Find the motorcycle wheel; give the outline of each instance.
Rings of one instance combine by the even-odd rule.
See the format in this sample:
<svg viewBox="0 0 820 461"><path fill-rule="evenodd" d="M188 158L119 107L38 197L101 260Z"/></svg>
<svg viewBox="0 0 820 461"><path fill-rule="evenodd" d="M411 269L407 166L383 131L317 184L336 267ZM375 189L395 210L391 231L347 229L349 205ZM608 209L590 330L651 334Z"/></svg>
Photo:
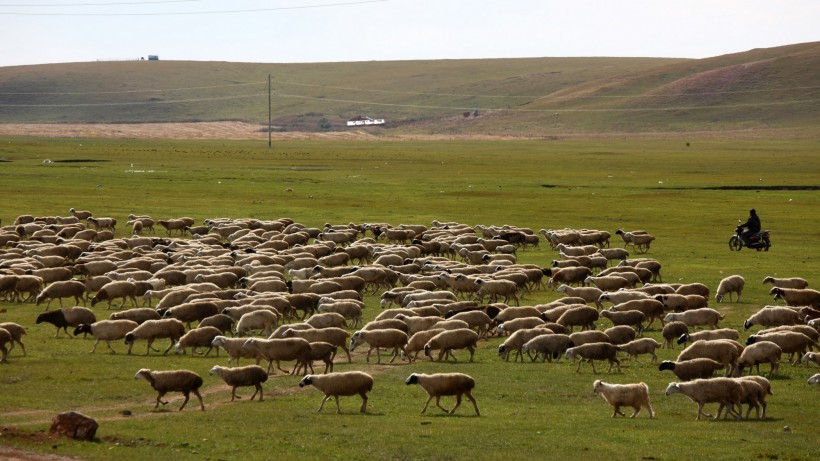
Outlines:
<svg viewBox="0 0 820 461"><path fill-rule="evenodd" d="M732 236L729 240L729 247L731 251L739 251L742 249L743 245L742 241L736 236Z"/></svg>
<svg viewBox="0 0 820 461"><path fill-rule="evenodd" d="M769 240L765 240L764 243L764 251L768 252L771 245Z"/></svg>

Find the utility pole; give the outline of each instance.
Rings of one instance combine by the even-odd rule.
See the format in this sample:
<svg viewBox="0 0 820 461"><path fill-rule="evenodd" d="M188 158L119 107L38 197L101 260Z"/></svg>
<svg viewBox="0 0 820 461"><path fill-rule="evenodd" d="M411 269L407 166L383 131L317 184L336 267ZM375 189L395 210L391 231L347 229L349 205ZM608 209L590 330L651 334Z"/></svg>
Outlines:
<svg viewBox="0 0 820 461"><path fill-rule="evenodd" d="M272 98L271 94L272 90L271 81L271 76L269 73L268 78L268 148L271 149L272 147Z"/></svg>

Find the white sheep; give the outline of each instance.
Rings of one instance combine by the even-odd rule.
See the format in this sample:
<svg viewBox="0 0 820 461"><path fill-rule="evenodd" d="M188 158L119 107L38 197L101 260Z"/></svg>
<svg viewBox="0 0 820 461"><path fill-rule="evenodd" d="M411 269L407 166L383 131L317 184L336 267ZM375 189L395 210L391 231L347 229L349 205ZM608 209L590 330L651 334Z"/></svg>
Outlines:
<svg viewBox="0 0 820 461"><path fill-rule="evenodd" d="M130 320L123 319L121 320L104 320L89 324L81 324L76 327L73 333L75 337L81 333L90 333L96 340L90 353L94 353L98 345L101 341L105 341L105 343L112 353L117 353L111 346L110 341L124 339L126 334L134 329L138 326L137 322Z"/></svg>
<svg viewBox="0 0 820 461"><path fill-rule="evenodd" d="M770 341L778 345L782 349L782 353L789 353L789 360L793 365L796 364L809 348L818 347L818 342L814 340L805 334L793 331L775 331L767 333L749 336L745 345L751 345L759 341Z"/></svg>
<svg viewBox="0 0 820 461"><path fill-rule="evenodd" d="M261 309L243 314L237 323L235 328L236 334L240 336L255 330L261 330L263 336L269 336L274 328L278 326L279 316L270 310L265 309Z"/></svg>
<svg viewBox="0 0 820 461"><path fill-rule="evenodd" d="M453 350L466 348L470 353L470 362L473 362L479 336L476 332L468 328L463 328L452 330L446 330L432 337L424 346L425 355L432 359L432 350L440 350L436 361L440 361L448 355L457 361L457 358L449 352Z"/></svg>
<svg viewBox="0 0 820 461"><path fill-rule="evenodd" d="M333 327L310 329L299 329L295 328L295 324L291 324L289 329L285 324L285 330L281 333L281 338L298 337L305 339L310 343L317 342L326 342L343 349L346 353L348 358L348 362L352 363L350 351L347 345L347 339L350 335L347 331L341 328ZM278 337L274 334L270 338Z"/></svg>
<svg viewBox="0 0 820 461"><path fill-rule="evenodd" d="M816 384L820 384L820 373L816 373L807 380L809 381L807 381L809 385Z"/></svg>
<svg viewBox="0 0 820 461"><path fill-rule="evenodd" d="M373 377L366 373L359 371L350 371L346 372L334 373L322 375L306 375L299 383L299 387L303 387L307 385L312 385L325 394L320 406L317 412L321 412L326 401L334 396L337 406L337 414L341 413L339 402L339 396L345 396L360 395L363 401L360 410L362 413L366 412L368 399L367 393L372 390L374 383Z"/></svg>
<svg viewBox="0 0 820 461"><path fill-rule="evenodd" d="M593 384L593 390L595 394L600 396L614 407L613 418L617 415L626 416L620 409L621 406L630 406L634 409L630 418L635 418L642 408L646 407L649 413L649 418L654 418L654 412L649 399L649 387L643 382L635 384L610 384L597 379Z"/></svg>
<svg viewBox="0 0 820 461"><path fill-rule="evenodd" d="M135 379L144 378L158 393L156 400L155 409L161 404L165 405L169 402L160 400L167 392L182 392L185 397L182 405L179 409L180 412L186 405L189 399L190 393L194 393L200 401L202 411L205 411L204 403L199 390L203 383L202 377L192 371L184 370L154 371L144 368L136 372Z"/></svg>
<svg viewBox="0 0 820 461"><path fill-rule="evenodd" d="M722 279L719 283L716 293L716 301L720 304L728 293L730 301L732 301L731 294L736 292L736 298L735 302L740 302L741 295L745 284L745 279L739 275L732 275Z"/></svg>
<svg viewBox="0 0 820 461"><path fill-rule="evenodd" d="M775 326L788 325L794 325L800 323L802 319L800 313L793 309L787 307L775 306L765 306L744 321L744 329L747 330L756 324L766 328Z"/></svg>
<svg viewBox="0 0 820 461"><path fill-rule="evenodd" d="M567 358L574 361L577 356L583 359L579 361L576 373L580 371L581 364L585 361L589 362L593 368L593 373L597 373L594 366L594 360L607 360L610 364L608 372L612 370L613 365L617 367L617 371L621 372L620 367L620 363L616 356L619 347L609 343L599 342L594 343L589 343L569 348L565 353Z"/></svg>
<svg viewBox="0 0 820 461"><path fill-rule="evenodd" d="M162 354L166 354L185 333L185 327L183 323L175 319L162 319L158 320L149 320L141 324L125 335L124 341L128 346L128 354L130 355L134 342L138 339L147 339L146 356L152 350L159 352L159 350L152 347L153 341L158 338L169 338L170 342L169 346Z"/></svg>
<svg viewBox="0 0 820 461"><path fill-rule="evenodd" d="M517 307L520 303L517 295L518 289L518 285L512 281L506 280L492 280L476 279L474 282L479 288L475 295L478 302L483 302L484 297L487 296L490 303L498 302L499 296L504 296L503 303L509 303L512 299Z"/></svg>
<svg viewBox="0 0 820 461"><path fill-rule="evenodd" d="M733 376L736 368L737 360L742 352L743 346L736 341L721 339L716 340L699 340L692 343L678 355L677 362L699 358L708 358L719 362L727 366L726 376Z"/></svg>
<svg viewBox="0 0 820 461"><path fill-rule="evenodd" d="M508 361L511 352L516 351L514 361L521 359L523 363L522 346L537 336L551 334L550 330L542 328L526 328L524 329L520 329L514 332L501 344L497 348L498 354L503 360Z"/></svg>
<svg viewBox="0 0 820 461"><path fill-rule="evenodd" d="M108 319L115 320L125 319L134 321L139 324L143 323L148 320L159 320L161 316L155 309L149 308L133 308L112 313Z"/></svg>
<svg viewBox="0 0 820 461"><path fill-rule="evenodd" d="M727 339L736 341L739 340L739 332L732 328L722 328L714 330L703 330L695 332L681 334L676 343L685 345L688 342L692 342L700 340L710 340Z"/></svg>
<svg viewBox="0 0 820 461"><path fill-rule="evenodd" d="M678 393L685 395L698 404L698 412L696 420L700 420L701 414L711 418L711 414L703 413L703 408L706 403L719 403L721 409L724 405L732 408L736 405L740 408L743 391L740 383L731 378L714 378L710 379L698 379L687 382L673 382L669 384L665 392L666 397Z"/></svg>
<svg viewBox="0 0 820 461"><path fill-rule="evenodd" d="M551 363L554 358L557 362L568 348L574 346L569 336L565 334L541 334L529 340L521 347L521 351L528 354L533 362L541 355L543 362L547 360Z"/></svg>
<svg viewBox="0 0 820 461"><path fill-rule="evenodd" d="M291 373L287 370L281 368L280 362L295 360L297 364L305 364L310 351L310 346L308 341L302 338L263 339L257 338L248 338L242 348L255 352L268 361L268 365L267 369L270 374L274 360L276 363L276 368L286 373Z"/></svg>
<svg viewBox="0 0 820 461"><path fill-rule="evenodd" d="M653 338L640 338L618 346L619 350L628 354L629 358L637 362L638 355L643 354L651 354L652 358L651 362L654 363L657 361L657 357L656 350L661 347L661 344Z"/></svg>
<svg viewBox="0 0 820 461"><path fill-rule="evenodd" d="M748 367L751 371L752 366L756 368L758 374L760 373L759 366L762 363L771 363L770 377L778 370L781 356L783 351L781 347L770 341L759 341L744 348L737 362L738 371L742 373L744 367Z"/></svg>
<svg viewBox="0 0 820 461"><path fill-rule="evenodd" d="M813 362L820 366L820 353L811 352L807 352L801 357L801 362L807 364L810 362ZM1 325L0 323L0 327L3 327L2 323Z"/></svg>
<svg viewBox="0 0 820 461"><path fill-rule="evenodd" d="M207 356L214 347L212 343L215 337L219 336L223 333L215 327L207 326L191 329L180 338L175 347L175 352L184 354L187 348L190 347L195 355L198 347L206 347L208 348L204 355ZM219 349L217 347L217 357L219 353Z"/></svg>
<svg viewBox="0 0 820 461"><path fill-rule="evenodd" d="M13 351L15 341L22 348L23 356L27 355L24 343L22 341L22 336L27 334L25 328L18 324L13 322L4 322L0 324L0 328L4 329L10 333L11 339L9 343L11 345L8 349L9 353L12 349Z"/></svg>
<svg viewBox="0 0 820 461"><path fill-rule="evenodd" d="M238 366L240 358L251 358L256 360L257 364L261 361L262 357L258 352L243 348L244 344L247 340L247 338L231 338L221 335L214 338L211 344L216 347L222 347L229 356L228 364L229 366L234 360Z"/></svg>
<svg viewBox="0 0 820 461"><path fill-rule="evenodd" d="M406 385L418 384L427 392L428 396L421 413L425 413L428 406L432 399L436 398L436 405L448 414L453 414L460 405L462 400L462 395L466 396L473 404L477 416L481 416L475 399L472 395L472 390L475 386L475 380L468 375L461 373L443 373L429 374L413 373L405 381ZM456 396L456 404L450 411L439 404L441 396L450 396L452 395Z"/></svg>
<svg viewBox="0 0 820 461"><path fill-rule="evenodd" d="M35 305L39 306L44 300L48 300L45 310L49 309L51 301L56 298L59 302L61 307L63 307L62 298L73 297L78 306L81 302L85 306L84 294L85 296L85 283L75 280L60 280L52 282L42 290L37 296L35 300Z"/></svg>
<svg viewBox="0 0 820 461"><path fill-rule="evenodd" d="M407 358L408 362L412 363L415 362L418 356L419 352L423 351L426 344L431 338L446 330L437 328L435 329L420 331L415 333L410 336L405 347L403 358Z"/></svg>
<svg viewBox="0 0 820 461"><path fill-rule="evenodd" d="M264 369L257 365L252 365L241 367L229 368L216 365L211 368L209 375L218 375L226 384L232 387L231 399L232 403L236 398L242 399L236 395L236 388L242 386L255 386L255 391L249 400L253 400L258 393L260 397L260 402L263 402L263 392L262 383L266 382L268 378L268 374Z"/></svg>
<svg viewBox="0 0 820 461"><path fill-rule="evenodd" d="M804 289L808 287L808 283L805 279L797 277L785 278L777 278L770 276L764 278L762 283L765 284L769 283L776 287L785 288L800 289Z"/></svg>
<svg viewBox="0 0 820 461"><path fill-rule="evenodd" d="M115 280L104 285L91 300L91 307L102 301L107 301L109 310L111 308L111 304L114 299L122 298L121 309L125 304L129 298L132 303L133 307L137 307L136 295L138 288L136 283L128 281L117 281Z"/></svg>
<svg viewBox="0 0 820 461"><path fill-rule="evenodd" d="M665 315L663 322L680 321L686 324L690 327L697 326L708 326L714 329L718 329L718 322L726 317L719 312L710 308L701 308L682 312L671 312Z"/></svg>
<svg viewBox="0 0 820 461"><path fill-rule="evenodd" d="M369 347L366 358L368 363L373 349L377 350L377 363L380 363L380 348L393 348L393 354L389 362L392 363L398 355L400 350L406 355L405 349L408 339L407 333L397 329L384 329L382 330L359 330L352 335L350 343L350 350L352 351L361 344L367 343Z"/></svg>

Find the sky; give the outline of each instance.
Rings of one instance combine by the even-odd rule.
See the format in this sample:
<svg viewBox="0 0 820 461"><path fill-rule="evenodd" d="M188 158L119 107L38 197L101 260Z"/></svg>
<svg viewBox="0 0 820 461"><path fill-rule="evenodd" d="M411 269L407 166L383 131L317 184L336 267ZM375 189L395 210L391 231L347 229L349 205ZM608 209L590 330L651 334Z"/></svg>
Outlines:
<svg viewBox="0 0 820 461"><path fill-rule="evenodd" d="M533 57L584 57L593 56L703 58L744 51L820 40L820 0L367 0L0 0L0 66L107 60L127 60L156 55L165 60L224 61L278 63Z"/></svg>

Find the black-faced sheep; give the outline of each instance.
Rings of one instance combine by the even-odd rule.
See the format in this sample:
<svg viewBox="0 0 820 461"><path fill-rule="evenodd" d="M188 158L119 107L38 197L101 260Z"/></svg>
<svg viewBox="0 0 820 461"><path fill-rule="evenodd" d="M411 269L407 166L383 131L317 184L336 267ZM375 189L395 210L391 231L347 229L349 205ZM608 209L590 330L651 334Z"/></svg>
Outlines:
<svg viewBox="0 0 820 461"><path fill-rule="evenodd" d="M98 345L101 341L105 341L106 346L110 349L112 353L117 353L111 346L110 341L124 339L126 334L136 328L139 325L134 321L122 319L124 320L104 320L88 324L81 324L76 327L74 331L74 336L84 333L93 335L96 340L90 353L94 353Z"/></svg>
<svg viewBox="0 0 820 461"><path fill-rule="evenodd" d="M692 343L678 355L677 362L699 358L709 358L728 366L726 376L733 376L735 371L737 361L744 347L735 341L723 339L717 340L699 340Z"/></svg>
<svg viewBox="0 0 820 461"><path fill-rule="evenodd" d="M721 329L709 330L705 330L689 333L685 333L680 335L677 341L678 344L684 345L688 342L692 342L700 340L710 340L727 339L736 341L739 340L739 332L732 328L719 328Z"/></svg>
<svg viewBox="0 0 820 461"><path fill-rule="evenodd" d="M740 383L731 378L713 378L711 379L697 379L693 381L677 383L673 382L669 384L665 392L666 396L678 393L685 395L698 404L698 412L696 420L700 420L701 414L711 418L711 415L703 412L703 408L706 403L719 403L721 407L726 406L732 408L736 405L740 408L743 391Z"/></svg>
<svg viewBox="0 0 820 461"><path fill-rule="evenodd" d="M406 385L418 384L428 393L428 398L423 408L421 414L425 413L428 406L432 399L435 397L437 406L448 414L453 414L460 405L462 400L462 395L467 397L473 404L477 416L481 416L475 399L472 395L472 390L475 386L475 380L468 375L461 373L449 373L425 374L413 373L405 381ZM456 404L450 411L439 404L441 396L452 396L456 396Z"/></svg>
<svg viewBox="0 0 820 461"><path fill-rule="evenodd" d="M211 368L209 374L218 376L228 385L232 387L231 398L232 403L236 399L241 397L236 395L236 391L237 387L250 386L255 386L255 391L249 400L253 400L258 393L260 397L260 402L263 402L263 392L262 383L266 382L268 378L268 374L264 369L257 365L251 365L242 367L228 368L216 365Z"/></svg>
<svg viewBox="0 0 820 461"><path fill-rule="evenodd" d="M711 378L716 370L724 369L725 365L717 361L706 358L695 358L690 360L680 361L663 361L659 366L659 371L670 370L682 381L689 381L695 379L700 379Z"/></svg>
<svg viewBox="0 0 820 461"><path fill-rule="evenodd" d="M61 329L65 332L67 336L69 335L67 327L76 327L82 324L91 324L97 321L93 311L87 308L78 306L69 308L61 308L57 310L45 312L39 315L36 320L36 324L44 323L51 323L57 328L55 338L58 336Z"/></svg>
<svg viewBox="0 0 820 461"><path fill-rule="evenodd" d="M306 375L299 383L299 387L303 387L307 385L312 385L325 394L320 406L317 412L321 412L326 401L334 396L337 406L337 414L341 413L339 402L339 396L345 396L360 395L363 401L360 410L361 413L366 413L368 398L367 393L372 390L374 383L373 377L366 373L359 371L348 371L350 372L333 373L322 375Z"/></svg>
<svg viewBox="0 0 820 461"><path fill-rule="evenodd" d="M182 405L179 409L180 412L186 406L191 392L199 399L202 411L205 411L204 403L199 390L203 383L202 377L191 371L185 370L153 371L145 368L140 370L135 374L135 379L144 378L158 393L156 400L155 409L161 404L165 405L169 402L160 400L167 392L182 392L185 397Z"/></svg>
<svg viewBox="0 0 820 461"><path fill-rule="evenodd" d="M782 299L790 306L811 306L815 308L820 307L820 291L807 288L803 289L795 289L775 287L770 290L770 294L774 296L774 300Z"/></svg>
<svg viewBox="0 0 820 461"><path fill-rule="evenodd" d="M736 298L735 302L740 302L741 295L745 284L745 279L739 275L732 275L722 279L719 283L716 293L716 301L720 304L728 293L730 301L732 301L731 294L736 293Z"/></svg>
<svg viewBox="0 0 820 461"><path fill-rule="evenodd" d="M649 418L654 418L654 412L649 399L649 387L643 382L635 384L610 384L597 379L593 384L593 390L595 394L600 396L614 407L613 418L617 415L626 416L620 409L621 406L630 406L634 409L630 418L635 418L640 411L642 407L646 407L649 413Z"/></svg>

